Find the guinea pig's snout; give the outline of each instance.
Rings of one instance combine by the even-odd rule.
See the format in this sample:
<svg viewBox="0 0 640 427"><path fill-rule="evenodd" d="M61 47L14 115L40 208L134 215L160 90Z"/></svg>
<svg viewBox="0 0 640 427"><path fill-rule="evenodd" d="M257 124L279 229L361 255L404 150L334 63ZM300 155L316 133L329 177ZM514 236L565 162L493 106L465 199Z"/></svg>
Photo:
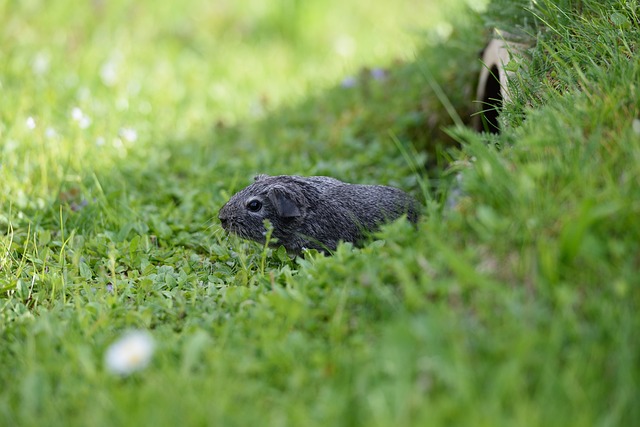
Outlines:
<svg viewBox="0 0 640 427"><path fill-rule="evenodd" d="M230 217L226 208L227 206L228 205L224 205L220 210L218 214L218 218L220 221L222 226L226 229L228 226L230 221Z"/></svg>

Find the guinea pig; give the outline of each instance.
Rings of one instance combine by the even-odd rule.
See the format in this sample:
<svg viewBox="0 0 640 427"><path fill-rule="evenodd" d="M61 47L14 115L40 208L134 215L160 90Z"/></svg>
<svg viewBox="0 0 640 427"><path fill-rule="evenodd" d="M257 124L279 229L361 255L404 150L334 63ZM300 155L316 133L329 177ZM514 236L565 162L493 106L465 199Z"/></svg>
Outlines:
<svg viewBox="0 0 640 427"><path fill-rule="evenodd" d="M414 224L418 218L418 204L414 198L397 188L386 186L349 184L330 177L320 176L305 177L299 176L279 176L257 175L252 184L238 192L220 209L218 217L224 229L243 238L265 243L266 235L265 220L269 220L273 228L272 234L277 240L274 245L283 245L289 253L298 254L304 249L315 249L326 253L335 250L340 241L358 243L368 234L378 229L381 224L392 221L404 215Z"/></svg>

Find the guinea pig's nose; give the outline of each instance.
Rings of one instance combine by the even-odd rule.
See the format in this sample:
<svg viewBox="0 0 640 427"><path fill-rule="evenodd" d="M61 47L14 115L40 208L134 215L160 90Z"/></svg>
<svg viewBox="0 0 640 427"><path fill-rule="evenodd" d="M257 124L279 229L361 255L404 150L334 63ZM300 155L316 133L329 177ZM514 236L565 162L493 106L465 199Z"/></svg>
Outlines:
<svg viewBox="0 0 640 427"><path fill-rule="evenodd" d="M226 227L229 221L229 217L225 208L226 206L225 204L220 210L218 214L218 218L220 221L223 227Z"/></svg>
<svg viewBox="0 0 640 427"><path fill-rule="evenodd" d="M226 206L227 208L227 205L225 205L221 207L218 213L218 219L222 220L228 218Z"/></svg>

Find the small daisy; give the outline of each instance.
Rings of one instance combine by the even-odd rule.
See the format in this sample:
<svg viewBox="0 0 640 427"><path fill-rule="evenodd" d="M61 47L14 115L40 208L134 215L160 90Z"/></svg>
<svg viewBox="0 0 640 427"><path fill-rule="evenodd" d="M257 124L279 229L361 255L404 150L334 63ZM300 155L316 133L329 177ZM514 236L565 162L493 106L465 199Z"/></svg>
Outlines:
<svg viewBox="0 0 640 427"><path fill-rule="evenodd" d="M100 76L103 83L107 86L113 86L117 83L118 77L118 72L117 63L114 61L109 61L104 63L100 69Z"/></svg>
<svg viewBox="0 0 640 427"><path fill-rule="evenodd" d="M72 119L76 121L80 121L84 115L81 109L77 107L74 107L72 110L71 115Z"/></svg>
<svg viewBox="0 0 640 427"><path fill-rule="evenodd" d="M85 129L90 126L91 122L91 120L89 117L85 116L83 116L78 122L79 126L81 129Z"/></svg>
<svg viewBox="0 0 640 427"><path fill-rule="evenodd" d="M45 131L45 136L49 139L53 139L57 137L58 135L56 131L53 127L47 127Z"/></svg>
<svg viewBox="0 0 640 427"><path fill-rule="evenodd" d="M36 55L32 62L32 69L35 75L45 75L49 71L50 65L50 59L48 53L41 52Z"/></svg>
<svg viewBox="0 0 640 427"><path fill-rule="evenodd" d="M152 336L146 331L136 330L138 331L132 331L126 334L109 347L105 355L105 364L107 369L112 373L125 376L144 368L149 364L154 350L154 342Z"/></svg>
<svg viewBox="0 0 640 427"><path fill-rule="evenodd" d="M26 119L26 123L25 123L28 129L32 130L35 129L36 125L35 119L31 116Z"/></svg>
<svg viewBox="0 0 640 427"><path fill-rule="evenodd" d="M72 110L71 115L72 119L78 123L78 125L81 129L85 129L90 126L91 122L91 119L86 115L84 113L79 107L74 107Z"/></svg>
<svg viewBox="0 0 640 427"><path fill-rule="evenodd" d="M138 137L137 131L135 129L131 128L124 128L120 129L119 135L125 140L132 143L136 141Z"/></svg>

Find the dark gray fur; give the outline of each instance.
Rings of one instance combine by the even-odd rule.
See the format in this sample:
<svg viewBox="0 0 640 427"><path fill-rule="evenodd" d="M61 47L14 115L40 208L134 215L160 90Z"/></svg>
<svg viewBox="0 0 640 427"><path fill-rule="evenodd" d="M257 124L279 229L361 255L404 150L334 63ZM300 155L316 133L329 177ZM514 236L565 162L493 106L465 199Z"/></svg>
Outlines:
<svg viewBox="0 0 640 427"><path fill-rule="evenodd" d="M273 237L290 252L298 254L304 248L326 251L335 250L339 241L358 243L370 232L377 230L381 224L394 220L405 214L414 224L418 218L418 209L416 201L411 196L399 189L390 186L348 184L333 178L321 176L308 177L294 176L276 176L258 175L253 183L237 193L221 208L218 216L224 229L244 238L264 243L266 232L263 220L268 219L273 227ZM255 200L262 205L260 209L254 212L249 209L249 203Z"/></svg>

